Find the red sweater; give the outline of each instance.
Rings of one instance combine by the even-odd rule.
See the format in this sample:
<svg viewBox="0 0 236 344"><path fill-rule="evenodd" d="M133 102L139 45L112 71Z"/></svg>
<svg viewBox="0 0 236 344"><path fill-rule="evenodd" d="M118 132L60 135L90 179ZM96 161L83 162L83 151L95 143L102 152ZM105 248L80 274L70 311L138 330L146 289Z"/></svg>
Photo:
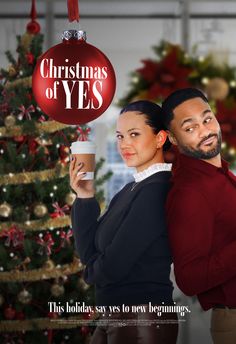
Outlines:
<svg viewBox="0 0 236 344"><path fill-rule="evenodd" d="M236 307L236 177L228 169L228 164L222 160L222 168L218 168L206 162L180 154L178 166L175 171L173 178L173 185L169 193L167 203L167 216L169 235L174 262L176 281L180 289L187 295L197 295L202 308L206 310L217 304L221 304L231 307Z"/></svg>

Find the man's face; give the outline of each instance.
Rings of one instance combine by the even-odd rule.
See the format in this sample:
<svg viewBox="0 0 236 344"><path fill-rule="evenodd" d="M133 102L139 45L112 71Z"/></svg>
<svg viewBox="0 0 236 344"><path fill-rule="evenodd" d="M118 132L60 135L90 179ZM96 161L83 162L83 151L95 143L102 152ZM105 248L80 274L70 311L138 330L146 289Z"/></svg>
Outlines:
<svg viewBox="0 0 236 344"><path fill-rule="evenodd" d="M186 155L199 159L212 159L220 153L222 137L221 136L221 132L219 124L208 103L204 102L204 100L200 98L194 98L186 101L176 107L173 112L174 113L174 117L170 124L170 128L169 137L172 143L178 146L180 152Z"/></svg>

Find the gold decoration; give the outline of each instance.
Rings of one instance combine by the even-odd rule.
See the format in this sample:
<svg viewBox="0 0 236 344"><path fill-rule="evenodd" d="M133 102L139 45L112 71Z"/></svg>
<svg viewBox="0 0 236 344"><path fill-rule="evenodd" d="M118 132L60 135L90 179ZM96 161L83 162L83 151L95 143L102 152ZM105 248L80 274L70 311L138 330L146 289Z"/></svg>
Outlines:
<svg viewBox="0 0 236 344"><path fill-rule="evenodd" d="M57 283L54 283L51 288L51 294L56 297L58 297L64 294L65 290L64 286Z"/></svg>
<svg viewBox="0 0 236 344"><path fill-rule="evenodd" d="M40 218L46 215L48 211L47 207L43 203L40 203L36 204L33 210L35 216L39 217Z"/></svg>
<svg viewBox="0 0 236 344"><path fill-rule="evenodd" d="M78 259L74 257L74 259L72 263L63 265L59 267L55 267L52 271L48 271L47 269L43 268L33 270L25 271L14 270L7 272L0 272L0 282L6 282L4 283L11 282L36 281L62 277L66 275L70 275L79 272L83 270L83 266L79 259Z"/></svg>
<svg viewBox="0 0 236 344"><path fill-rule="evenodd" d="M30 77L20 78L13 81L7 81L5 85L5 87L8 91L9 90L16 87L21 87L21 86L25 88L31 88L32 86L32 76L28 76Z"/></svg>
<svg viewBox="0 0 236 344"><path fill-rule="evenodd" d="M8 69L8 72L10 77L14 77L17 73L17 72L14 66L12 65L10 65Z"/></svg>
<svg viewBox="0 0 236 344"><path fill-rule="evenodd" d="M0 216L4 217L6 218L10 216L12 212L12 209L11 205L6 202L5 202L1 204L0 207Z"/></svg>
<svg viewBox="0 0 236 344"><path fill-rule="evenodd" d="M210 79L206 87L206 92L209 98L216 100L224 100L227 96L229 92L229 86L227 82L222 78L217 77L215 78Z"/></svg>
<svg viewBox="0 0 236 344"><path fill-rule="evenodd" d="M45 133L53 133L60 130L64 129L68 127L69 126L55 121L46 121L48 122L37 123L35 126L35 130L31 130L30 134L33 135L39 135ZM15 126L10 128L2 127L0 127L0 137L11 137L20 136L23 134L22 125L18 125L20 126Z"/></svg>
<svg viewBox="0 0 236 344"><path fill-rule="evenodd" d="M11 114L11 115L6 116L5 120L4 118L4 123L7 128L14 126L16 121L15 116Z"/></svg>
<svg viewBox="0 0 236 344"><path fill-rule="evenodd" d="M1 175L0 181L0 185L4 185L9 184L13 185L22 184L29 184L34 182L38 180L43 181L48 181L52 179L65 177L68 173L68 166L62 166L64 165L58 163L55 168L41 171L28 172L9 174L5 175Z"/></svg>
<svg viewBox="0 0 236 344"><path fill-rule="evenodd" d="M23 304L28 304L30 303L32 299L32 295L25 289L23 289L18 295L17 297L19 302Z"/></svg>
<svg viewBox="0 0 236 344"><path fill-rule="evenodd" d="M75 199L76 199L76 194L72 192L68 192L70 193L66 194L65 201L69 206L73 206L71 205L73 204Z"/></svg>
<svg viewBox="0 0 236 344"><path fill-rule="evenodd" d="M0 332L14 332L31 331L48 329L66 329L77 328L84 325L88 326L89 324L93 324L94 320L86 320L82 318L82 315L78 315L69 317L65 319L61 318L57 319L39 318L30 319L24 320L1 320L0 325Z"/></svg>
<svg viewBox="0 0 236 344"><path fill-rule="evenodd" d="M89 289L90 287L84 280L83 278L79 278L78 283L77 284L79 288L85 291Z"/></svg>
<svg viewBox="0 0 236 344"><path fill-rule="evenodd" d="M29 50L31 42L32 42L32 37L33 39L34 35L26 32L26 33L21 36L20 43L22 47L23 47L25 51Z"/></svg>
<svg viewBox="0 0 236 344"><path fill-rule="evenodd" d="M29 230L33 231L34 230L38 231L39 229L42 230L47 230L50 228L61 228L66 227L71 225L71 221L70 216L65 216L56 218L52 218L47 220L40 220L28 221L21 223L7 222L1 223L0 221L0 231L4 230L5 229L9 229L13 226L17 226L23 230Z"/></svg>
<svg viewBox="0 0 236 344"><path fill-rule="evenodd" d="M54 263L51 259L49 259L44 263L43 267L46 269L44 270L51 271L55 268L55 264Z"/></svg>

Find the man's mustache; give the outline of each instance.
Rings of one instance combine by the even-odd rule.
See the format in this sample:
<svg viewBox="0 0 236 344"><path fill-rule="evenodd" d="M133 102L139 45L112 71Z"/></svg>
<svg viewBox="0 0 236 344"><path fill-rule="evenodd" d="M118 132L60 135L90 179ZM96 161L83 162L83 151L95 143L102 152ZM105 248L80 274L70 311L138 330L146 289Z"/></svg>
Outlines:
<svg viewBox="0 0 236 344"><path fill-rule="evenodd" d="M208 136L201 140L199 144L198 143L198 148L206 141L210 138L212 137L216 137L218 140L218 135L216 134L209 134Z"/></svg>

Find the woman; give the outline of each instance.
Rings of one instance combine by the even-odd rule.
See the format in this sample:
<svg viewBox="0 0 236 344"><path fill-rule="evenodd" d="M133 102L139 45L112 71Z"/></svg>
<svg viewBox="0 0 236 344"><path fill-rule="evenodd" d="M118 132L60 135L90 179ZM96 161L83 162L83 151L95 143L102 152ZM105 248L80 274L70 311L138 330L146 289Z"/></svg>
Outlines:
<svg viewBox="0 0 236 344"><path fill-rule="evenodd" d="M156 344L160 343L175 344L178 330L177 317L175 313L163 313L159 317L156 312L149 311L150 305L173 305L172 296L173 287L169 277L170 272L171 258L166 229L164 210L171 174L171 165L164 163L163 152L168 146L167 135L160 120L160 106L148 101L137 101L126 106L121 112L117 122L117 142L119 153L128 167L135 167L134 182L128 183L112 200L105 214L98 219L100 212L100 207L94 196L95 191L92 181L82 181L84 174L80 170L83 162L72 160L70 167L70 174L71 186L78 195L72 207L72 224L75 242L82 263L86 265L84 277L87 284L95 284L96 290L96 305L108 306L108 310L101 318L109 320L97 327L91 340L91 344ZM117 313L109 312L109 306L118 306L121 311ZM116 320L126 321L124 326L113 326ZM143 305L143 311L135 312L137 305ZM122 305L128 306L129 312L125 312Z"/></svg>

